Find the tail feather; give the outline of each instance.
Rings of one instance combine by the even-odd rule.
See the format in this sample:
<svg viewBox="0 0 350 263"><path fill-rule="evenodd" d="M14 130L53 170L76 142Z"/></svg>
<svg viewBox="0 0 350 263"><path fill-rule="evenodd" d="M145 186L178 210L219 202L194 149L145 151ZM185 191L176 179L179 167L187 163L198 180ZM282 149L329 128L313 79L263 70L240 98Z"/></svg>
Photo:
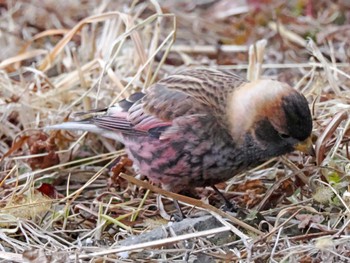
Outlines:
<svg viewBox="0 0 350 263"><path fill-rule="evenodd" d="M115 131L111 131L98 127L95 125L89 122L85 121L81 121L79 122L64 122L60 124L57 124L45 127L46 130L70 130L74 131L78 130L90 132L98 134L108 138L123 142L123 137L121 133Z"/></svg>

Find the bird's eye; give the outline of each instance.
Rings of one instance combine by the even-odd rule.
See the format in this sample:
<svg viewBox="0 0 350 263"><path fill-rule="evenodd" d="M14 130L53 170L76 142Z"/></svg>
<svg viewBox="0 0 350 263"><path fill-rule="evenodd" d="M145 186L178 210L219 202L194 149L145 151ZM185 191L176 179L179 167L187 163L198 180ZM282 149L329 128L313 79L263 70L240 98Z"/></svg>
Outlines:
<svg viewBox="0 0 350 263"><path fill-rule="evenodd" d="M279 136L283 139L287 139L291 137L291 136L286 134L280 133L279 132Z"/></svg>

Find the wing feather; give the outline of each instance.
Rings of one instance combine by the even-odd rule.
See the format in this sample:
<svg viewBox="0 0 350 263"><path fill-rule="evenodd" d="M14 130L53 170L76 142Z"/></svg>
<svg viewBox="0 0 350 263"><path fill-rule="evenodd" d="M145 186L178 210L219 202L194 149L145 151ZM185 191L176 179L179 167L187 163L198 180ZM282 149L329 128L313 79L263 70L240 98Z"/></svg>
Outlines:
<svg viewBox="0 0 350 263"><path fill-rule="evenodd" d="M170 127L172 131L176 131L179 127L172 127L180 125L182 121L175 121L179 118L190 116L216 116L219 122L223 119L226 113L226 99L231 92L237 87L248 81L228 71L211 69L193 69L191 70L186 70L170 76L153 85L145 91L145 94L138 93L127 99L120 102L119 107L124 114L117 111L109 110L106 115L94 117L90 120L98 127L110 130L115 130L127 134L146 134L152 131L157 131L161 135L158 131L166 132L166 127ZM164 138L168 136L172 132L168 132L166 136Z"/></svg>
<svg viewBox="0 0 350 263"><path fill-rule="evenodd" d="M168 120L172 120L177 117L182 116L202 113L216 115L224 115L226 110L226 103L227 95L232 92L237 87L248 81L230 72L222 70L206 69L194 69L184 71L170 76L160 81L148 89L142 100L142 106L145 112L149 114L154 115L161 119ZM134 109L131 106L131 111Z"/></svg>

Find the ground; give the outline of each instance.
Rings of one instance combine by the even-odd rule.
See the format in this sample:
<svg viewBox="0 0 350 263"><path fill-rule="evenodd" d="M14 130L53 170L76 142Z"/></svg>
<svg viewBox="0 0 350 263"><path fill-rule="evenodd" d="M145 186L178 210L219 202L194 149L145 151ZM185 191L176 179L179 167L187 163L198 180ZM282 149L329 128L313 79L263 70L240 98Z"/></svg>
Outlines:
<svg viewBox="0 0 350 263"><path fill-rule="evenodd" d="M349 177L349 101L350 67L349 60L350 26L350 6L347 1L305 0L281 1L274 0L138 1L79 1L1 0L0 5L0 195L0 259L4 262L103 262L161 261L166 262L350 262L349 214L350 210ZM76 132L48 131L42 128L73 118L75 113L108 106L136 91L146 88L168 74L184 68L198 66L225 68L251 80L261 77L284 81L303 93L309 101L314 120L313 138L317 157L294 153L272 160L252 170L245 172L218 186L230 200L235 201L243 211L237 214L220 210L222 203L210 188L196 190L197 199L174 194L158 188L133 171L120 143L95 135ZM175 211L171 199L179 199L188 218L181 222L171 222Z"/></svg>

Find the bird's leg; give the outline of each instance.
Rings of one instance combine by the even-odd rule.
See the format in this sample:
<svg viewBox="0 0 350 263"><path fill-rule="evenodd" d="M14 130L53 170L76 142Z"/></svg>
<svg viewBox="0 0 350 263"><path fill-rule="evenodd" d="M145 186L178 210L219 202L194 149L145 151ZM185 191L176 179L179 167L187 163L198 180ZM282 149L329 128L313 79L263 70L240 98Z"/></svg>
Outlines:
<svg viewBox="0 0 350 263"><path fill-rule="evenodd" d="M178 212L177 214L173 215L175 221L180 221L186 218L187 217L183 212L178 201L174 199L173 200L174 206L175 206ZM199 197L194 190L195 189L188 187L190 188L185 188L180 191L179 194L193 198L198 199L199 199Z"/></svg>
<svg viewBox="0 0 350 263"><path fill-rule="evenodd" d="M174 199L173 200L174 206L175 206L178 213L174 214L173 217L176 222L182 221L182 220L186 218L186 217L183 212L178 201Z"/></svg>
<svg viewBox="0 0 350 263"><path fill-rule="evenodd" d="M225 195L220 192L216 187L217 186L213 185L211 186L213 190L214 190L217 195L223 199L225 203L225 208L223 209L229 211L233 212L237 212L237 206L233 203L228 200L225 196Z"/></svg>

